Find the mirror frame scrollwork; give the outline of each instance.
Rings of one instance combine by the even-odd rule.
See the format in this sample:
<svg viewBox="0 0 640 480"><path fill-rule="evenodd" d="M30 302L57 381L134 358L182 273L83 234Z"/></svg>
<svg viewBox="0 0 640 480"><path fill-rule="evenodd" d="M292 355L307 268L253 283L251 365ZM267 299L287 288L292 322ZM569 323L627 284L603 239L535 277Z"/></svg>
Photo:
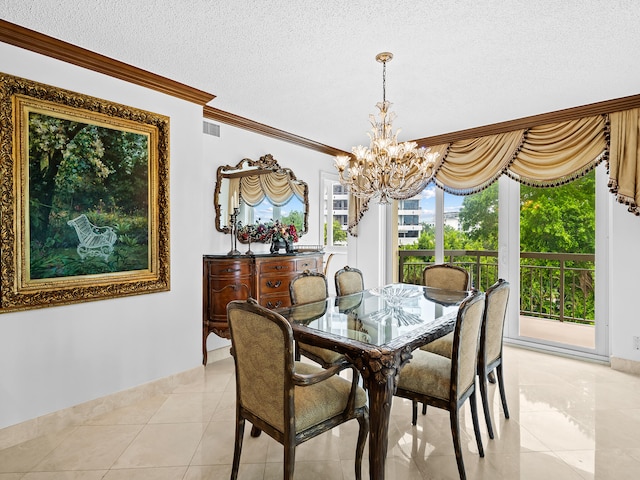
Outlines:
<svg viewBox="0 0 640 480"><path fill-rule="evenodd" d="M235 166L227 165L218 167L216 177L216 183L214 191L215 223L216 230L222 233L229 234L233 232L231 226L222 224L222 219L223 209L221 205L220 194L223 180L242 172L250 172L250 174L286 173L291 181L293 181L303 186L304 194L303 204L304 206L304 221L303 230L298 234L302 235L308 232L309 199L308 190L308 185L304 182L298 179L291 169L281 167L271 154L263 155L259 160L253 160L249 158L244 158ZM230 211L228 205L226 211Z"/></svg>

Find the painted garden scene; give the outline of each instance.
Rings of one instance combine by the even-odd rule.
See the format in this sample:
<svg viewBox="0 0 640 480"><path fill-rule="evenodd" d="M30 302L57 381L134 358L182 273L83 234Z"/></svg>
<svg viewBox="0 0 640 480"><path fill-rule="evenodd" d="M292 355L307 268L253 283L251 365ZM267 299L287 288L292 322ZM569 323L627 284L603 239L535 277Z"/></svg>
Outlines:
<svg viewBox="0 0 640 480"><path fill-rule="evenodd" d="M149 138L147 134L121 130L31 111L28 118L28 219L29 275L31 280L149 269Z"/></svg>

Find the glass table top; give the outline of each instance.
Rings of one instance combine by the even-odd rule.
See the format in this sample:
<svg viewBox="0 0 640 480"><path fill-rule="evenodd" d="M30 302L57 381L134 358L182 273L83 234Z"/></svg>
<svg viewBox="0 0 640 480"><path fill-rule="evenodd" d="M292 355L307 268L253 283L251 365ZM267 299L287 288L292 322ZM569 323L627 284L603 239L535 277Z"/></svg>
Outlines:
<svg viewBox="0 0 640 480"><path fill-rule="evenodd" d="M468 296L470 292L445 290L407 284L393 284L382 287L370 289L355 294L338 297L331 297L320 302L295 305L279 311L290 321L314 329L373 345L383 345L414 330L449 316L457 314L459 304Z"/></svg>

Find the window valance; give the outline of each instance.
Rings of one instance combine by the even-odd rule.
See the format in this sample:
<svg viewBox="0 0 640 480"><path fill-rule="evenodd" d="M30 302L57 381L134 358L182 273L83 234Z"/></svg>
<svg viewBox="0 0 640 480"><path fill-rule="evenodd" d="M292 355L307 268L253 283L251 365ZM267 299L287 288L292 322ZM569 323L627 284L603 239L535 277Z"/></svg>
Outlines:
<svg viewBox="0 0 640 480"><path fill-rule="evenodd" d="M609 162L610 179L609 186L619 202L627 204L630 212L640 216L640 193L640 169L638 165L640 154L640 109L632 109L608 114L596 115L523 129L439 145L431 146L432 150L440 154L432 181L440 188L453 194L464 195L474 193L488 187L503 174L527 185L545 187L561 185L584 175L604 160ZM349 232L353 235L357 234L356 226L368 206L368 202L357 199L350 211Z"/></svg>
<svg viewBox="0 0 640 480"><path fill-rule="evenodd" d="M267 174L245 176L239 179L239 191L242 199L248 206L256 206L262 202L265 197L275 206L284 206L294 195L302 201L304 201L304 185L291 181L290 175L286 172L272 172Z"/></svg>

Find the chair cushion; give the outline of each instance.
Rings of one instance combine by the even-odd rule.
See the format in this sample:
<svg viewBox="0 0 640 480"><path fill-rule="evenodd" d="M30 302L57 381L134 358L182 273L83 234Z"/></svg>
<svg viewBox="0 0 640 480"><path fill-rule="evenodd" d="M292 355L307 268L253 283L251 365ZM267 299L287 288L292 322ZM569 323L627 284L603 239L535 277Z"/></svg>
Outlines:
<svg viewBox="0 0 640 480"><path fill-rule="evenodd" d="M450 333L431 342L419 348L425 352L426 351L440 355L450 359L452 355L453 336L453 332Z"/></svg>
<svg viewBox="0 0 640 480"><path fill-rule="evenodd" d="M450 359L440 355L418 349L412 353L413 357L407 365L401 370L399 378L398 387L402 389L445 400L449 400L450 390L451 364Z"/></svg>
<svg viewBox="0 0 640 480"><path fill-rule="evenodd" d="M341 413L345 410L351 388L352 382L338 375L334 375L328 379L317 384L303 387L295 386L295 403L296 433L305 430ZM320 372L321 368L311 364L296 362L295 367L297 374L310 374ZM355 402L355 408L359 408L367 404L367 395L361 387L357 387Z"/></svg>
<svg viewBox="0 0 640 480"><path fill-rule="evenodd" d="M310 345L309 344L299 343L299 348L323 360L327 364L333 364L338 362L344 359L344 355L334 351Z"/></svg>

